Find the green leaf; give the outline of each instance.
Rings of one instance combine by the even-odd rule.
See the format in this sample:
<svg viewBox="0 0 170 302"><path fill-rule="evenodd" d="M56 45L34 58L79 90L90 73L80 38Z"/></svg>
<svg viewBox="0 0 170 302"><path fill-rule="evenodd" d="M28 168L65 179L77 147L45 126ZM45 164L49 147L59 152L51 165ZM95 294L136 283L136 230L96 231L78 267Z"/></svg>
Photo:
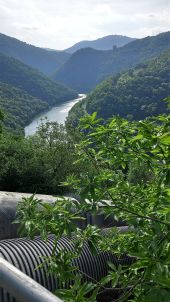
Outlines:
<svg viewBox="0 0 170 302"><path fill-rule="evenodd" d="M164 287L166 287L170 289L170 278L166 277L158 277L157 282Z"/></svg>
<svg viewBox="0 0 170 302"><path fill-rule="evenodd" d="M112 262L108 261L108 265L113 271L117 271L116 267Z"/></svg>
<svg viewBox="0 0 170 302"><path fill-rule="evenodd" d="M168 133L166 133L160 137L160 140L162 144L170 146L170 134Z"/></svg>
<svg viewBox="0 0 170 302"><path fill-rule="evenodd" d="M143 134L139 134L136 136L131 140L132 142L143 139L144 135L143 137Z"/></svg>
<svg viewBox="0 0 170 302"><path fill-rule="evenodd" d="M110 275L107 276L103 278L102 279L100 282L101 285L104 285L108 283L112 280L112 276Z"/></svg>
<svg viewBox="0 0 170 302"><path fill-rule="evenodd" d="M149 293L144 299L143 301L146 302L169 302L170 300L170 291L168 290L163 289L159 288L152 288Z"/></svg>

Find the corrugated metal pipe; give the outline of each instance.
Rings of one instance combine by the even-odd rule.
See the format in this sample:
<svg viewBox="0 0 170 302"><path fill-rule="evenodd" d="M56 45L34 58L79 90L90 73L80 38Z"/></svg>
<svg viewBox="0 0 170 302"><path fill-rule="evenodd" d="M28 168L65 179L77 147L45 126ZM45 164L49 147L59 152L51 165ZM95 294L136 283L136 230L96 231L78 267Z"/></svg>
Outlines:
<svg viewBox="0 0 170 302"><path fill-rule="evenodd" d="M27 275L52 292L59 287L59 281L52 275L48 273L48 269L47 265L36 270L34 269L42 263L42 256L50 256L53 248L54 242L54 236L50 235L47 242L42 241L38 236L33 240L26 238L20 238L4 240L0 240L0 256L6 260ZM85 280L92 281L94 278L97 282L103 277L107 275L108 269L107 261L112 261L115 265L122 264L131 264L133 259L125 255L118 259L114 255L107 253L99 253L96 255L92 254L87 243L85 243L84 247L81 254L79 258L73 259L73 263L83 274L83 278L85 282ZM58 242L56 250L56 255L58 251L64 248L68 251L74 251L74 245L72 241L67 237L62 237ZM13 302L16 300L4 289L0 289L0 302Z"/></svg>

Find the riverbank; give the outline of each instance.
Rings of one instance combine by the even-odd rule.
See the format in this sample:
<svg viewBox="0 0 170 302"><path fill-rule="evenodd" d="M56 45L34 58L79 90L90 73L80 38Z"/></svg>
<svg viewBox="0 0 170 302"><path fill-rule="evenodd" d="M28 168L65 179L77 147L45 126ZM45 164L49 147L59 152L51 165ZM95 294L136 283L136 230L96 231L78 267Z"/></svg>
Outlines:
<svg viewBox="0 0 170 302"><path fill-rule="evenodd" d="M39 125L41 124L42 120L47 118L48 120L48 121L61 123L64 124L69 111L75 104L87 96L84 94L79 94L77 98L61 104L57 106L55 106L51 108L47 111L34 118L32 122L24 128L25 134L26 137L31 135L35 134L36 131Z"/></svg>

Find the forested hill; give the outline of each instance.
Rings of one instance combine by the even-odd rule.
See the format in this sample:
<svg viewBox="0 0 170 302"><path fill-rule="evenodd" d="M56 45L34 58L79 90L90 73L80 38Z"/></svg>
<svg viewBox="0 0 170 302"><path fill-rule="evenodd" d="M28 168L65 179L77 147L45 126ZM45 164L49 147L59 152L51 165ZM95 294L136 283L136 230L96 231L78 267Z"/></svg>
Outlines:
<svg viewBox="0 0 170 302"><path fill-rule="evenodd" d="M90 41L86 40L85 41L81 41L75 44L71 47L65 50L67 52L71 54L72 54L78 50L83 48L87 48L89 47L98 50L109 50L113 49L114 46L119 47L120 47L136 39L134 38L129 37L120 35L109 35L98 39Z"/></svg>
<svg viewBox="0 0 170 302"><path fill-rule="evenodd" d="M70 89L63 85L55 82L46 76L34 69L22 63L18 60L6 56L0 53L0 82L8 84L21 89L25 91L29 94L46 102L50 105L55 105L67 101L76 97L77 93L71 89Z"/></svg>
<svg viewBox="0 0 170 302"><path fill-rule="evenodd" d="M100 76L101 70L101 62L103 62L112 55L112 51L101 51L90 48L85 48L80 50L79 50L71 56L71 57L65 65L55 74L54 74L53 78L58 81L66 84L67 85L71 85L68 87L76 87L73 89L75 89L81 93L86 92L92 87L96 86L98 82L97 78L99 74Z"/></svg>
<svg viewBox="0 0 170 302"><path fill-rule="evenodd" d="M16 130L19 129L23 129L30 121L34 116L47 109L48 109L49 105L45 102L30 95L24 91L20 89L14 87L0 82L0 109L3 111L4 115L4 123L7 129L8 128Z"/></svg>
<svg viewBox="0 0 170 302"><path fill-rule="evenodd" d="M106 119L111 117L114 115L119 115L126 118L138 120L143 119L146 117L166 112L167 106L163 100L170 95L169 72L170 68L169 63L169 59L170 51L167 51L159 56L130 70L111 77L107 79L97 86L95 90L89 94L89 96L80 103L76 104L71 110L67 122L73 124L86 112L90 113L97 112L99 116Z"/></svg>
<svg viewBox="0 0 170 302"><path fill-rule="evenodd" d="M3 34L0 34L0 52L8 56L9 56L13 57L34 68L35 68L48 75L52 74L57 69L64 63L66 62L70 55L67 53L63 51L49 51L45 49L33 46L14 38L8 36Z"/></svg>
<svg viewBox="0 0 170 302"><path fill-rule="evenodd" d="M170 32L169 32L159 34L159 35L136 40L122 47L113 49L112 51L101 51L88 48L80 50L73 54L69 59L54 75L54 79L67 85L81 92L87 92L91 90L99 83L105 78L109 75L115 74L119 72L124 71L130 68L134 67L138 64L145 61L158 55L169 47L170 36Z"/></svg>

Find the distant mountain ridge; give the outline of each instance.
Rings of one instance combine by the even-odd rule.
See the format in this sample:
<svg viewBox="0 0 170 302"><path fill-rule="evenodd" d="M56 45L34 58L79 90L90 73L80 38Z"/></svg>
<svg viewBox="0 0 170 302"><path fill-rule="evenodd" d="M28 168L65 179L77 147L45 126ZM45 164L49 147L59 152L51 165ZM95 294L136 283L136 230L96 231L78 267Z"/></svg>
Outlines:
<svg viewBox="0 0 170 302"><path fill-rule="evenodd" d="M67 53L63 51L56 51L52 50L50 51L46 49L34 46L21 41L15 38L2 34L0 34L0 53L2 53L10 57L13 57L32 67L37 69L47 75L50 75L64 63L66 62L70 55Z"/></svg>
<svg viewBox="0 0 170 302"><path fill-rule="evenodd" d="M169 59L170 55L170 50L167 50L157 57L144 63L142 63L136 67L125 72L120 73L115 76L111 76L98 85L87 97L87 98L76 104L71 110L68 117L67 122L73 125L86 113L92 114L93 112L97 112L98 116L106 119L110 118L114 115L119 115L122 117L134 120L139 120L151 116L167 112L167 104L162 100L170 95L170 84L169 79L170 63Z"/></svg>
<svg viewBox="0 0 170 302"><path fill-rule="evenodd" d="M64 50L67 52L71 54L72 54L78 50L84 48L89 48L87 47L93 48L97 50L111 50L114 46L119 47L123 46L128 43L134 40L136 40L136 38L126 37L128 36L116 35L109 35L101 38L99 38L95 40L87 40L81 41L66 49Z"/></svg>
<svg viewBox="0 0 170 302"><path fill-rule="evenodd" d="M166 32L158 35L135 40L119 48L112 50L105 51L97 50L90 48L81 49L76 52L70 57L66 63L62 65L60 69L55 72L53 78L58 81L63 83L68 86L73 88L80 92L88 92L92 89L105 78L110 75L127 70L128 69L134 67L138 64L145 61L158 55L163 51L170 47L170 32Z"/></svg>

